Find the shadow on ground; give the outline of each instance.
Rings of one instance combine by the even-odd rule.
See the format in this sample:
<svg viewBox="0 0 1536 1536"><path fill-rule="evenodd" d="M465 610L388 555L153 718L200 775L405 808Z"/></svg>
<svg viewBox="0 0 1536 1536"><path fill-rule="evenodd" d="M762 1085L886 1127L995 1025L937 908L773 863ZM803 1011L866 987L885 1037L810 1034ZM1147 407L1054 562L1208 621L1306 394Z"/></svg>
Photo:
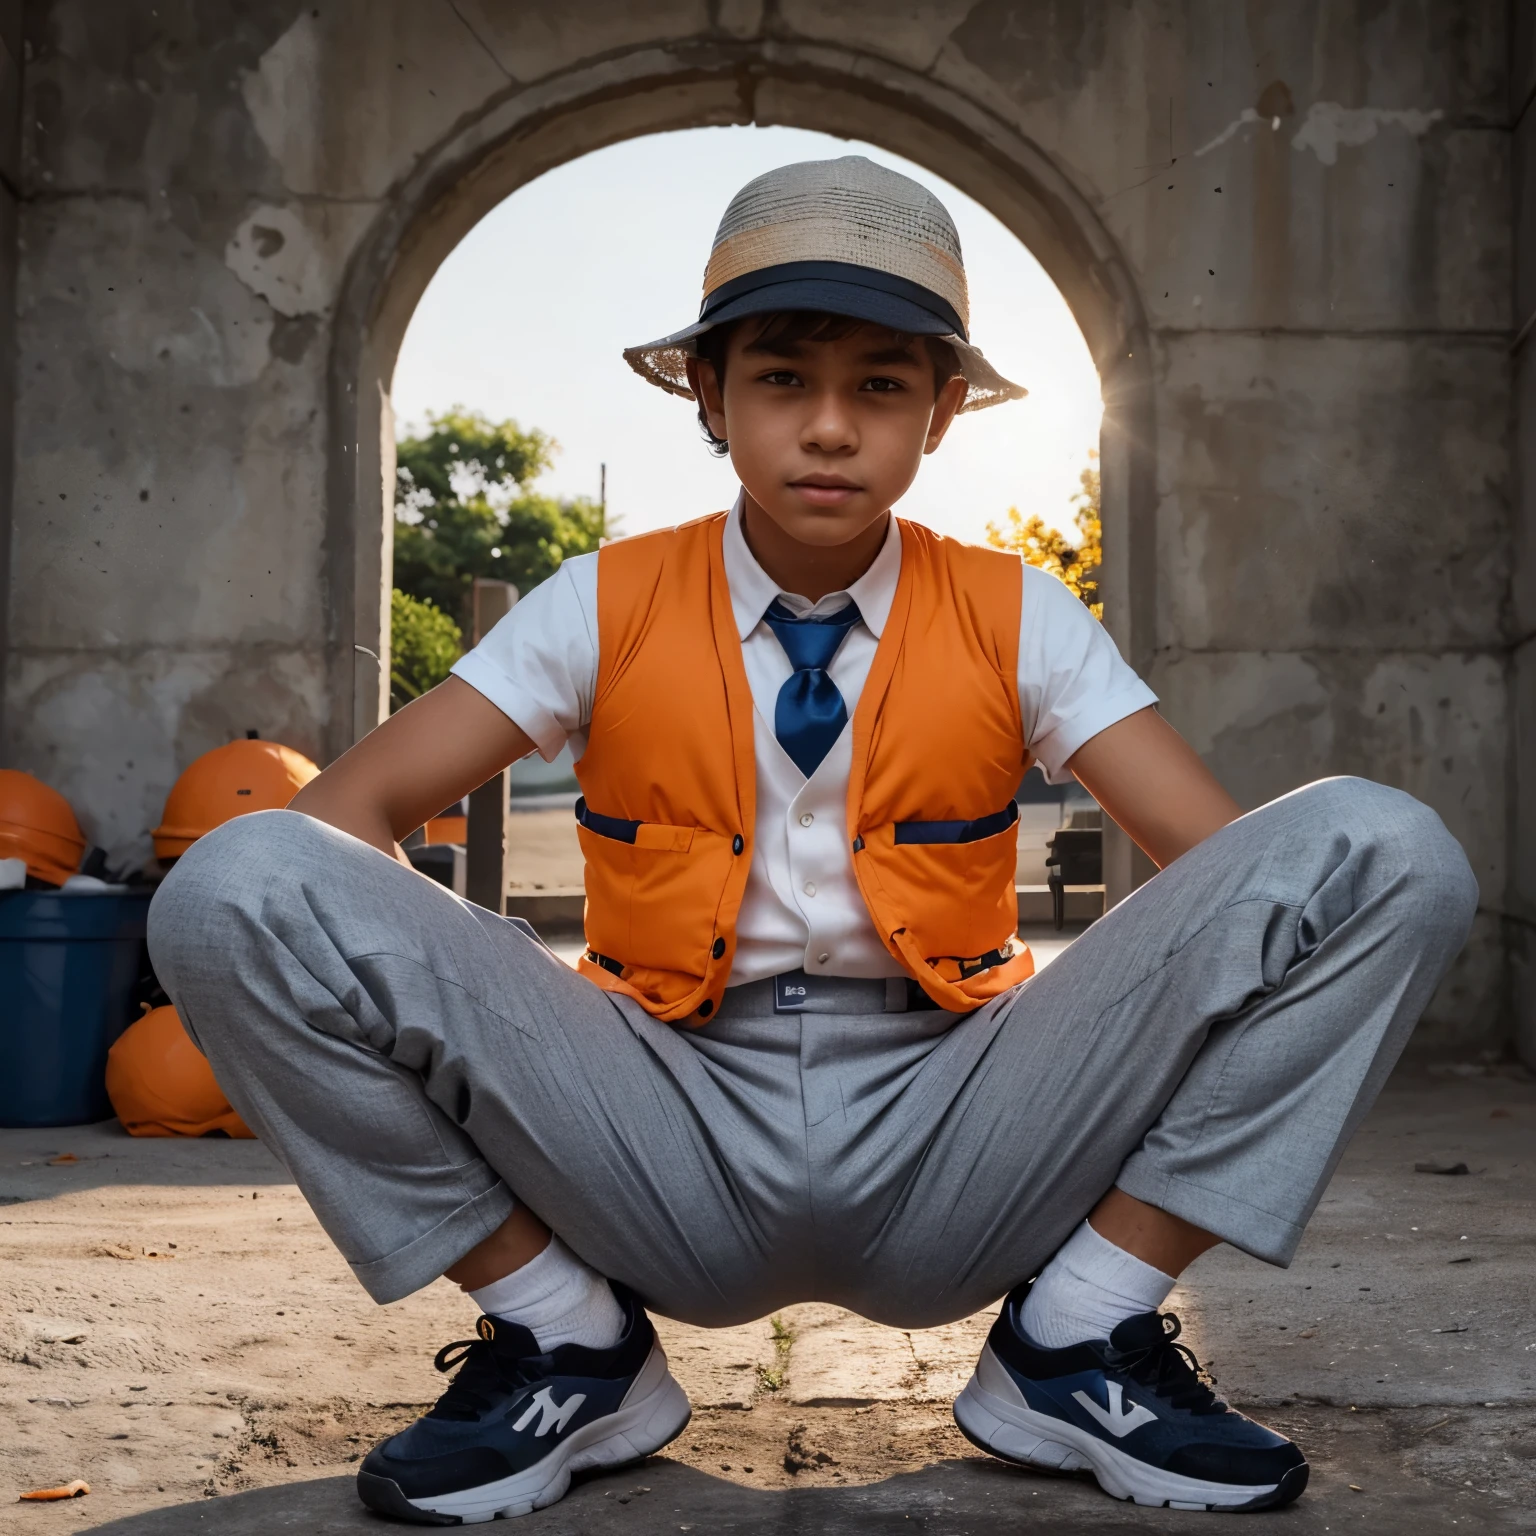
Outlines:
<svg viewBox="0 0 1536 1536"><path fill-rule="evenodd" d="M259 1141L218 1137L192 1138L133 1138L114 1119L88 1125L4 1130L0 1138L0 1206L23 1204L96 1188L127 1185L190 1188L241 1186L260 1188L291 1183L291 1176Z"/></svg>
<svg viewBox="0 0 1536 1536"><path fill-rule="evenodd" d="M463 1301L442 1282L380 1313L363 1295L270 1155L256 1143L136 1142L103 1126L0 1135L0 1249L7 1305L0 1308L0 1494L85 1478L93 1494L65 1505L0 1507L0 1530L150 1535L388 1531L356 1502L347 1465L419 1413L441 1388L429 1366L434 1348L463 1329ZM1298 1440L1314 1470L1302 1502L1258 1525L1295 1533L1380 1532L1400 1536L1536 1529L1536 1082L1511 1068L1451 1064L1400 1069L1351 1146L1290 1269L1275 1270L1220 1247L1196 1263L1174 1299L1190 1340L1230 1400ZM1208 1515L1121 1506L1084 1483L1034 1476L969 1453L947 1410L969 1371L988 1315L909 1335L810 1302L786 1311L786 1326L707 1331L666 1325L675 1367L696 1402L694 1422L663 1458L585 1482L523 1527L531 1534L901 1532L962 1533L1228 1530Z"/></svg>
<svg viewBox="0 0 1536 1536"><path fill-rule="evenodd" d="M561 1502L518 1523L527 1536L647 1536L684 1531L741 1536L843 1536L847 1533L923 1532L931 1536L999 1536L1021 1530L1049 1530L1055 1536L1118 1530L1212 1533L1211 1515L1136 1507L1111 1500L1083 1480L1035 1476L980 1457L948 1462L860 1487L754 1490L663 1458L624 1471L586 1478ZM1484 1496L1402 1479L1397 1460L1385 1445L1351 1447L1350 1474L1367 1480L1353 1486L1325 1468L1314 1471L1313 1486L1298 1505L1270 1517L1287 1536L1340 1532L1392 1532L1394 1536L1516 1528L1520 1524ZM287 1530L325 1536L403 1529L361 1508L349 1477L329 1477L150 1511L90 1529L102 1536L178 1536L216 1530L223 1536L259 1536Z"/></svg>

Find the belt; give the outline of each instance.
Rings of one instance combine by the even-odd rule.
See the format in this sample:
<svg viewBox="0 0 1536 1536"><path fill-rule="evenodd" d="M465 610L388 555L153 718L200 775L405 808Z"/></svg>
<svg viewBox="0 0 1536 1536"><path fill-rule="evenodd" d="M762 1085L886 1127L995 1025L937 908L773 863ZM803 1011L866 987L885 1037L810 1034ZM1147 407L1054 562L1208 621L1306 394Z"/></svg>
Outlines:
<svg viewBox="0 0 1536 1536"><path fill-rule="evenodd" d="M766 979L727 988L720 1008L723 1015L811 1014L840 1015L891 1013L940 1009L915 980L907 977L879 978L857 978L816 975L797 970Z"/></svg>

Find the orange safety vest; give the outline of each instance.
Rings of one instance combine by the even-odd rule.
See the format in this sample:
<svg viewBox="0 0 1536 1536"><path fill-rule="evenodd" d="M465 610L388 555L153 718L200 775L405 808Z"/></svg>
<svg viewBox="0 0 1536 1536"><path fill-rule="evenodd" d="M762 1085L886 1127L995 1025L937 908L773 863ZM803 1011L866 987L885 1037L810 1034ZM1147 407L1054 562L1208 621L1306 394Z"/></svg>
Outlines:
<svg viewBox="0 0 1536 1536"><path fill-rule="evenodd" d="M607 989L629 995L659 1019L700 1025L718 1008L732 970L738 914L753 852L756 805L753 704L722 558L725 513L603 546L598 558L599 667L588 744L575 770L584 795L577 808L586 887L584 974ZM847 819L857 883L883 943L934 1002L951 1011L968 1011L1033 974L1033 957L1017 937L1015 791L1031 759L1024 746L1016 677L1023 580L1018 557L957 542L901 519L902 559L895 597L854 716Z"/></svg>

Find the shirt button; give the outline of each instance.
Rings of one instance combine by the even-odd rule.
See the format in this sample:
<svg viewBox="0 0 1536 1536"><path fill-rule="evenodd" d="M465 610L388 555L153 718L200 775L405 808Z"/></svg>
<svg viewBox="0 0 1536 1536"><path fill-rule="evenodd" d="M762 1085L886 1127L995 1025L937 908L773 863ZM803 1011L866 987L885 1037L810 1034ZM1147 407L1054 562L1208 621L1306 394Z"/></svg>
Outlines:
<svg viewBox="0 0 1536 1536"><path fill-rule="evenodd" d="M800 818L800 825L803 827L808 827L812 825L814 821L814 815L811 813L803 813Z"/></svg>
<svg viewBox="0 0 1536 1536"><path fill-rule="evenodd" d="M806 895L811 897L815 896L817 888L814 882L807 881L803 888Z"/></svg>
<svg viewBox="0 0 1536 1536"><path fill-rule="evenodd" d="M824 952L817 957L819 964L826 964L829 960L829 954Z"/></svg>

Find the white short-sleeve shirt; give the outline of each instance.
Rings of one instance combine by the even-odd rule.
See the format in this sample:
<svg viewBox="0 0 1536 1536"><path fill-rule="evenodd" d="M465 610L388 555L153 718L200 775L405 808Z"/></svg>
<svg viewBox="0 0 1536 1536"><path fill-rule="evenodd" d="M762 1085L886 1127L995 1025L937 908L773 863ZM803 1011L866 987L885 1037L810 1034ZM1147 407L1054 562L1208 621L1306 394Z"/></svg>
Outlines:
<svg viewBox="0 0 1536 1536"><path fill-rule="evenodd" d="M895 595L903 548L896 520L872 566L845 590L811 602L780 590L752 556L741 530L739 499L724 529L724 564L754 706L757 811L754 852L738 922L732 986L797 969L828 975L879 977L904 974L881 942L857 886L845 818L853 733L848 726L808 779L789 758L773 733L777 696L793 668L763 615L776 598L798 615L832 613L855 601L860 612L828 669L852 719ZM525 731L547 761L568 744L578 761L585 749L598 672L597 554L567 559L555 575L528 594L452 669ZM1056 577L1025 565L1017 685L1026 744L1052 783L1071 777L1064 765L1087 741L1112 724L1157 702L1153 694L1122 658L1102 626Z"/></svg>

